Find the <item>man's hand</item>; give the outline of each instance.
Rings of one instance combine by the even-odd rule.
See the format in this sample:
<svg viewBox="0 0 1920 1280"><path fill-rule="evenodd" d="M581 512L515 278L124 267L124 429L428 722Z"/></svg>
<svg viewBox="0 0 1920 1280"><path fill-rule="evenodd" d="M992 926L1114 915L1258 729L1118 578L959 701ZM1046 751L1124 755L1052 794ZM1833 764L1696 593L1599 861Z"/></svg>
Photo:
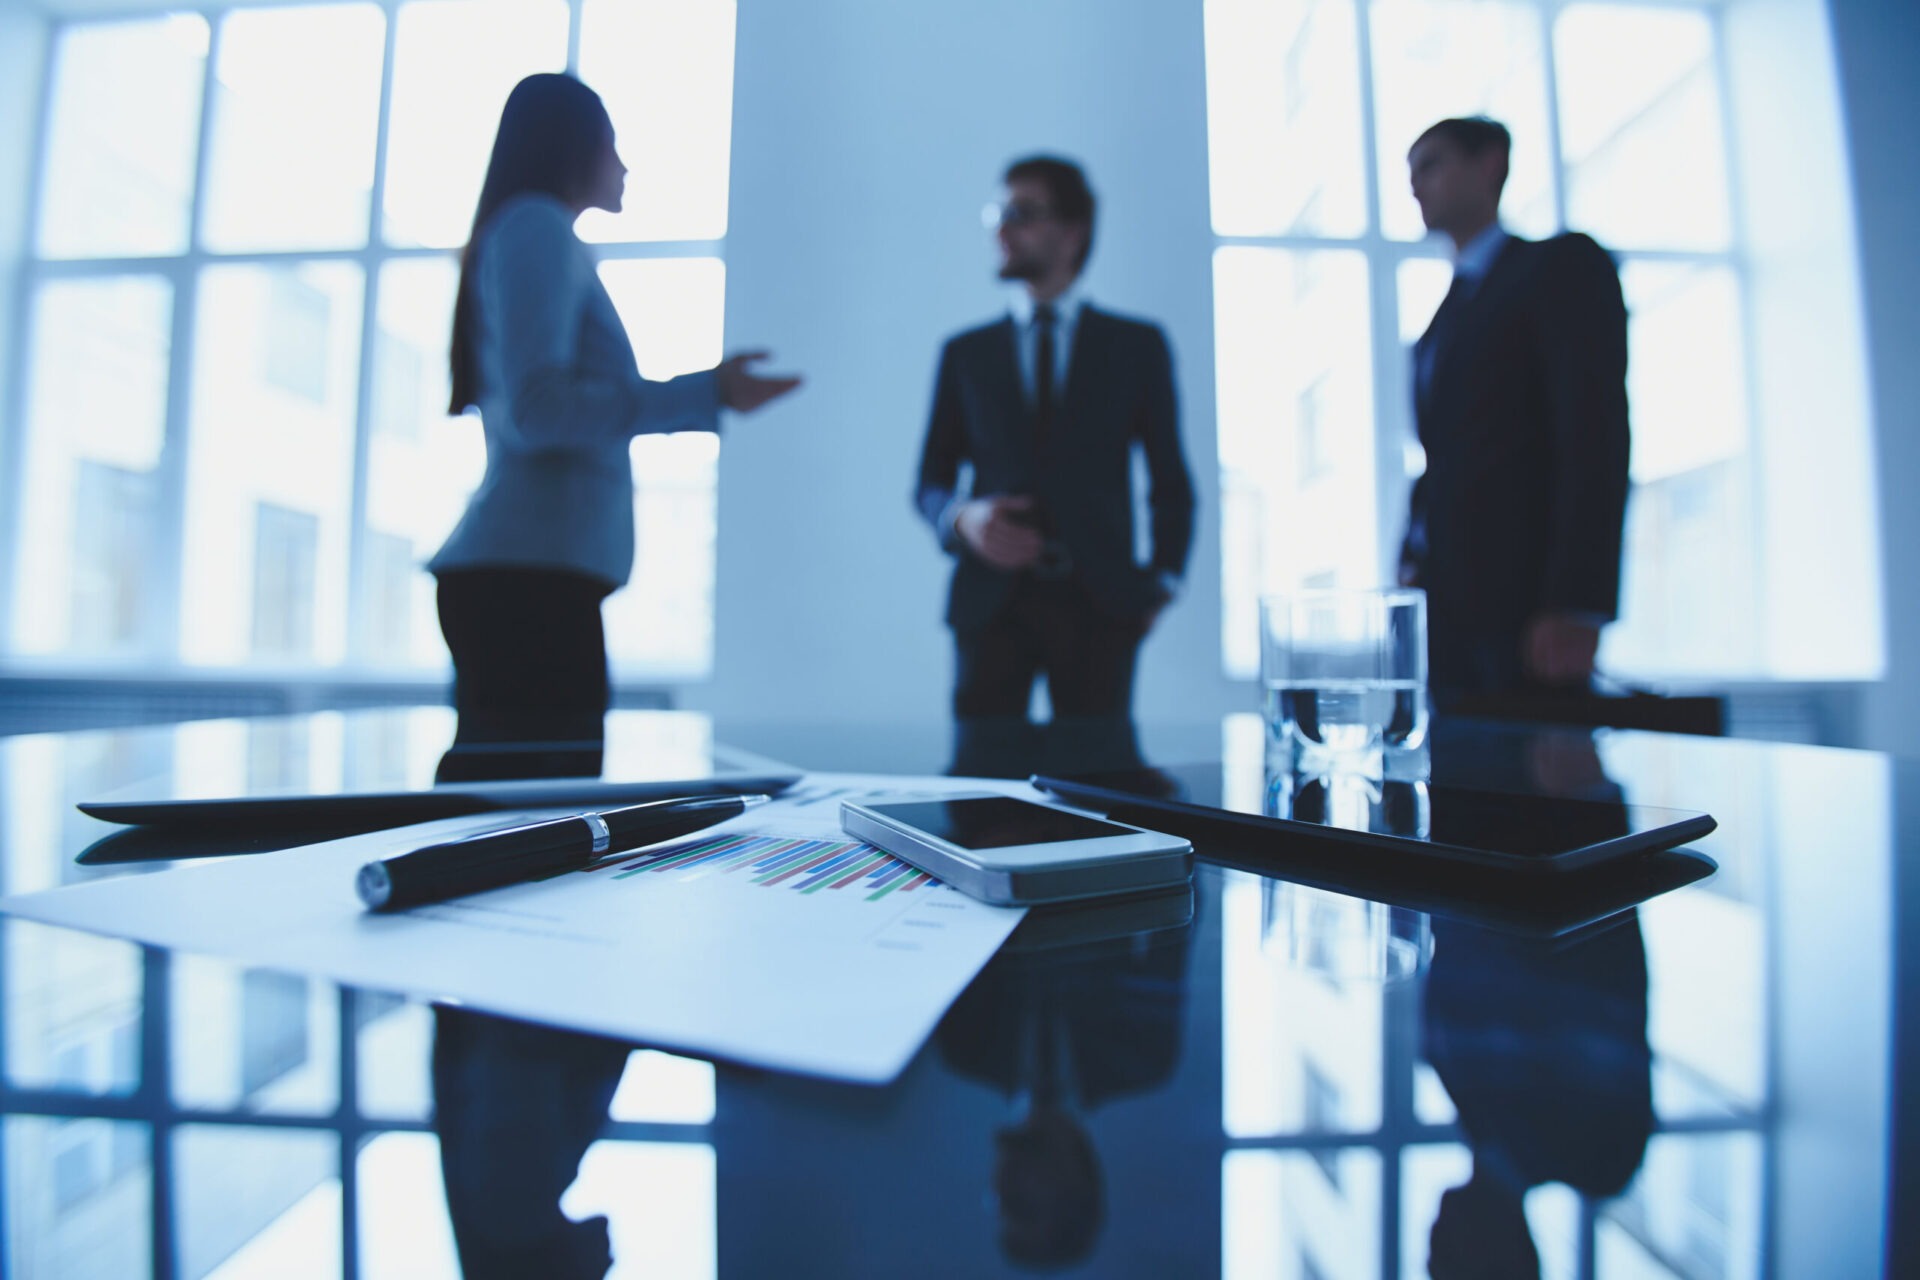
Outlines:
<svg viewBox="0 0 1920 1280"><path fill-rule="evenodd" d="M720 404L739 412L751 412L792 391L802 384L799 376L767 377L752 372L749 365L769 358L770 352L762 350L735 354L721 363L715 370Z"/></svg>
<svg viewBox="0 0 1920 1280"><path fill-rule="evenodd" d="M973 552L993 567L1007 571L1018 571L1032 566L1040 557L1043 547L1042 537L1023 517L1034 509L1034 500L1028 496L1005 495L971 500L961 506L955 516L955 530Z"/></svg>
<svg viewBox="0 0 1920 1280"><path fill-rule="evenodd" d="M1523 642L1523 659L1529 673L1534 679L1547 684L1562 685L1585 683L1593 674L1601 625L1585 617L1563 614L1542 614L1532 619L1527 626Z"/></svg>

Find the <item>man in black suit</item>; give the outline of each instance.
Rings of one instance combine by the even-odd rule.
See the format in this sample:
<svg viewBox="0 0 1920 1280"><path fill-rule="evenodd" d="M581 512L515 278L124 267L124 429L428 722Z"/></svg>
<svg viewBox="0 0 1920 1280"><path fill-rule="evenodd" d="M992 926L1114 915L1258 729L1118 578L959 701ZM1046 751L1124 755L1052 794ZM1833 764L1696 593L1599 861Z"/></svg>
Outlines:
<svg viewBox="0 0 1920 1280"><path fill-rule="evenodd" d="M1195 497L1181 449L1170 350L1160 327L1093 307L1074 287L1092 248L1095 200L1078 165L1053 157L1031 157L1009 167L996 217L1001 279L1018 284L1010 315L951 337L941 356L932 412L919 467L916 504L956 563L946 615L957 642L956 715L963 718L1025 716L1036 677L1044 672L1055 716L1110 716L1128 712L1138 647L1157 614L1176 596L1192 542ZM1145 566L1135 556L1133 455L1143 451L1149 478L1151 557Z"/></svg>
<svg viewBox="0 0 1920 1280"><path fill-rule="evenodd" d="M1616 616L1629 455L1626 316L1616 266L1599 244L1579 233L1534 243L1507 234L1498 222L1498 203L1508 170L1510 135L1497 121L1475 118L1442 120L1420 136L1409 153L1412 187L1428 229L1446 234L1456 248L1453 286L1414 351L1416 418L1428 466L1414 488L1400 577L1429 593L1430 681L1440 706L1461 695L1588 683L1602 627Z"/></svg>

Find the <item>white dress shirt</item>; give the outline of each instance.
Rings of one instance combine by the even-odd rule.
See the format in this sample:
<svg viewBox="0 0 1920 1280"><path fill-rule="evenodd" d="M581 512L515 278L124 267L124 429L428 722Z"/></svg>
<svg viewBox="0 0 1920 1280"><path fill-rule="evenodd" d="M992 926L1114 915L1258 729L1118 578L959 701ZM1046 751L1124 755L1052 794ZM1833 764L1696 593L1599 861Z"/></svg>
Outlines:
<svg viewBox="0 0 1920 1280"><path fill-rule="evenodd" d="M1011 291L1010 309L1015 328L1017 355L1024 394L1030 404L1034 402L1038 353L1038 327L1034 322L1036 304L1023 285ZM1053 393L1056 413L1062 401L1067 383L1073 339L1083 300L1076 286L1071 286L1052 302L1056 317L1054 325L1054 366Z"/></svg>

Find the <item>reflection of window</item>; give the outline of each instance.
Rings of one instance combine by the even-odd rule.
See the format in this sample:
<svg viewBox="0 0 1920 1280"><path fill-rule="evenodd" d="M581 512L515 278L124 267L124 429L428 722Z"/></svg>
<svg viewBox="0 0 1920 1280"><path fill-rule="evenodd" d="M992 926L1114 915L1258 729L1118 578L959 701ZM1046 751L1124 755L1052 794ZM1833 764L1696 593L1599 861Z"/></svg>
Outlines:
<svg viewBox="0 0 1920 1280"><path fill-rule="evenodd" d="M145 590L149 583L149 552L156 525L157 484L154 475L82 458L77 464L76 507L71 643L77 649L92 652L127 651L139 644Z"/></svg>
<svg viewBox="0 0 1920 1280"><path fill-rule="evenodd" d="M406 1007L408 1002L404 997L387 993L371 991L360 991L355 994L352 1015L352 1028L356 1033L373 1023Z"/></svg>
<svg viewBox="0 0 1920 1280"><path fill-rule="evenodd" d="M307 982L299 977L260 970L247 970L242 976L241 1087L243 1095L250 1097L306 1063L310 1052L308 1031Z"/></svg>
<svg viewBox="0 0 1920 1280"><path fill-rule="evenodd" d="M78 1120L62 1124L53 1134L52 1183L55 1213L67 1213L91 1196L103 1183L98 1171L101 1164L98 1139L99 1121Z"/></svg>
<svg viewBox="0 0 1920 1280"><path fill-rule="evenodd" d="M70 1085L89 1085L93 1082L90 1067L92 1058L87 1043L73 1043L61 1047L50 1054L54 1078Z"/></svg>
<svg viewBox="0 0 1920 1280"><path fill-rule="evenodd" d="M300 783L309 775L310 761L309 745L310 731L295 721L284 719L264 719L248 723L246 759L248 793L294 790L304 790Z"/></svg>
<svg viewBox="0 0 1920 1280"><path fill-rule="evenodd" d="M255 657L294 659L312 656L314 641L316 566L319 538L319 519L314 515L263 502L256 505L252 640Z"/></svg>
<svg viewBox="0 0 1920 1280"><path fill-rule="evenodd" d="M144 1127L128 1123L111 1125L108 1156L109 1180L115 1182L145 1168L149 1159L150 1140L148 1132Z"/></svg>
<svg viewBox="0 0 1920 1280"><path fill-rule="evenodd" d="M109 1034L109 1056L111 1079L117 1082L136 1082L140 1077L140 1025L135 1019L122 1022L114 1027Z"/></svg>
<svg viewBox="0 0 1920 1280"><path fill-rule="evenodd" d="M53 1208L56 1215L68 1214L146 1165L148 1158L148 1135L144 1126L89 1118L54 1122L48 1133Z"/></svg>
<svg viewBox="0 0 1920 1280"><path fill-rule="evenodd" d="M1303 1062L1305 1126L1311 1132L1324 1133L1341 1128L1341 1093L1337 1085L1309 1061ZM1339 1153L1325 1148L1313 1148L1309 1153L1322 1174L1335 1191L1341 1190Z"/></svg>
<svg viewBox="0 0 1920 1280"><path fill-rule="evenodd" d="M273 272L271 278L266 319L264 377L269 384L318 404L326 403L331 311L328 295L288 272Z"/></svg>

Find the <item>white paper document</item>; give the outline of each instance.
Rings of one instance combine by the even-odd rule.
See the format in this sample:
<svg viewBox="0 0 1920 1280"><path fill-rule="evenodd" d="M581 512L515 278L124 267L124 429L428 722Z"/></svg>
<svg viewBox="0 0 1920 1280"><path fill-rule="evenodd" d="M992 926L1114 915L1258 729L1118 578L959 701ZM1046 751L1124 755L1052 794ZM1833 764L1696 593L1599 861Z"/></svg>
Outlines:
<svg viewBox="0 0 1920 1280"><path fill-rule="evenodd" d="M384 990L776 1069L881 1084L902 1071L951 1003L1017 925L1025 910L982 904L841 833L840 801L869 796L987 790L1037 799L1025 784L967 779L813 774L780 799L732 821L598 868L388 915L367 914L354 891L355 874L364 863L502 824L499 812L426 824L277 852L185 864L158 874L121 876L0 900L0 912L47 923Z"/></svg>

